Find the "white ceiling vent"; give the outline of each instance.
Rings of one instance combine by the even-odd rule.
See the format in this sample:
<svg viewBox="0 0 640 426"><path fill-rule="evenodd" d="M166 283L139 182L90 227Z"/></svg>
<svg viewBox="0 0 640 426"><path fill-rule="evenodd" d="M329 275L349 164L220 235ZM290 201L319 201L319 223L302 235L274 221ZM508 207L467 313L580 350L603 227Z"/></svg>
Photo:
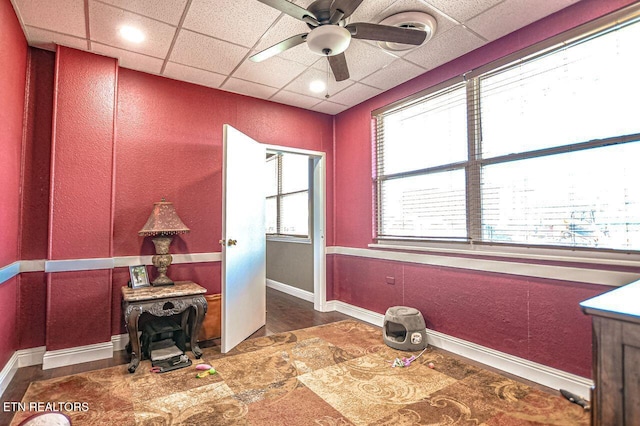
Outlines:
<svg viewBox="0 0 640 426"><path fill-rule="evenodd" d="M423 44L430 40L435 33L437 26L435 18L425 12L412 11L403 12L392 15L380 21L380 25L386 25L407 28L413 28L425 31L427 35ZM380 48L389 51L402 51L411 49L417 47L414 45L379 41L378 44Z"/></svg>

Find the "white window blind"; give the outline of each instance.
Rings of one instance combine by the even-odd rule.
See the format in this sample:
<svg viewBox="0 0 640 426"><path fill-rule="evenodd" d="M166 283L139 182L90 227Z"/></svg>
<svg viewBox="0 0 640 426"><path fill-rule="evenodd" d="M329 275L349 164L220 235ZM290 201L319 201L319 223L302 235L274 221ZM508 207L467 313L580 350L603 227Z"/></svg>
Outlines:
<svg viewBox="0 0 640 426"><path fill-rule="evenodd" d="M636 142L640 127L636 107L640 94L640 87L634 83L640 25L635 24L601 34L575 44L480 77L481 156L483 160L481 185L482 207L482 237L483 241L583 247L597 247L630 250L640 250L640 201L638 156L640 152L640 142Z"/></svg>
<svg viewBox="0 0 640 426"><path fill-rule="evenodd" d="M377 221L379 237L446 238L466 238L466 222L464 162L467 158L466 102L464 85L460 84L447 90L436 93L417 103L383 115L377 118L377 176L378 216Z"/></svg>
<svg viewBox="0 0 640 426"><path fill-rule="evenodd" d="M633 20L622 20L603 31L521 59L467 79L463 82L376 114L376 167L373 180L377 206L376 213L376 238L466 240L481 243L496 243L631 250L640 250L640 170L637 164L640 153L640 121L637 117L636 99L640 99L640 85L634 84L640 25Z"/></svg>
<svg viewBox="0 0 640 426"><path fill-rule="evenodd" d="M266 226L268 235L282 236L309 237L309 161L308 156L286 153L268 156L266 164L267 193L266 204Z"/></svg>

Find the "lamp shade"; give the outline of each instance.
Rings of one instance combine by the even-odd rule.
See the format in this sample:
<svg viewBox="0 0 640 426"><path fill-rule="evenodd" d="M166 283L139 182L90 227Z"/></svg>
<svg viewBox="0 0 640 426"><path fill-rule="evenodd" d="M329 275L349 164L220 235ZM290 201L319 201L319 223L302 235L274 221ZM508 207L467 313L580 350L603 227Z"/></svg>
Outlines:
<svg viewBox="0 0 640 426"><path fill-rule="evenodd" d="M188 233L190 231L178 216L172 202L163 201L155 202L152 212L143 228L137 233L141 236L172 235Z"/></svg>

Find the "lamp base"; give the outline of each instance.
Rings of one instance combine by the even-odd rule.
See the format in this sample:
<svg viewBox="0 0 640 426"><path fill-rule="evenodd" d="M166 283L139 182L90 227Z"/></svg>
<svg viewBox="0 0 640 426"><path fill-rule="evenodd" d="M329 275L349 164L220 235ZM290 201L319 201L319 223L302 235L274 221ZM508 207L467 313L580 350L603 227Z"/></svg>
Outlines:
<svg viewBox="0 0 640 426"><path fill-rule="evenodd" d="M165 275L166 276L160 276L151 282L151 285L155 287L162 286L169 286L174 285L174 283L170 278Z"/></svg>
<svg viewBox="0 0 640 426"><path fill-rule="evenodd" d="M152 264L157 268L158 275L151 283L152 286L165 286L172 285L175 283L165 274L172 261L172 256L168 253L170 244L174 236L164 236L163 235L152 238L157 254L152 257Z"/></svg>

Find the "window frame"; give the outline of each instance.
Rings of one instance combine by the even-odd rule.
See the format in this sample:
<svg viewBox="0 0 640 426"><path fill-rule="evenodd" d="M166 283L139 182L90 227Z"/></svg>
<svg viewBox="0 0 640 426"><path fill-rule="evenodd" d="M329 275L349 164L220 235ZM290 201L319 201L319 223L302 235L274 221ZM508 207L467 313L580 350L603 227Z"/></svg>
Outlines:
<svg viewBox="0 0 640 426"><path fill-rule="evenodd" d="M581 42L628 24L640 20L640 4L635 4L585 24L470 71L371 112L374 140L373 182L374 208L374 243L368 247L376 248L442 252L465 254L472 253L490 256L523 257L544 260L563 258L575 260L579 258L589 262L593 261L592 254L604 255L616 265L621 264L637 266L637 262L640 258L640 250L617 249L574 246L536 245L514 243L482 241L480 170L483 166L522 159L538 157L640 140L640 134L618 136L537 150L524 153L502 155L491 158L481 158L480 121L478 111L480 107L479 96L480 79L488 75ZM466 85L468 114L467 118L468 144L469 154L464 166L467 170L466 194L467 198L467 238L463 242L452 239L438 239L383 236L379 234L381 215L381 182L387 178L378 176L379 162L379 145L376 134L378 117L409 107L462 83ZM447 164L439 167L446 168Z"/></svg>
<svg viewBox="0 0 640 426"><path fill-rule="evenodd" d="M284 155L296 155L305 156L308 161L308 156L301 154L278 152L272 152L274 160L266 159L266 161L277 161L276 170L277 178L277 194L265 196L265 200L272 199L276 199L276 227L277 229L275 233L266 233L266 237L267 241L303 243L311 243L311 233L312 227L310 203L311 192L312 186L310 178L310 168L307 169L307 189L285 192L282 189L282 167L283 162L282 160ZM300 194L307 193L307 235L299 234L290 234L281 232L281 210L282 198L291 195Z"/></svg>

